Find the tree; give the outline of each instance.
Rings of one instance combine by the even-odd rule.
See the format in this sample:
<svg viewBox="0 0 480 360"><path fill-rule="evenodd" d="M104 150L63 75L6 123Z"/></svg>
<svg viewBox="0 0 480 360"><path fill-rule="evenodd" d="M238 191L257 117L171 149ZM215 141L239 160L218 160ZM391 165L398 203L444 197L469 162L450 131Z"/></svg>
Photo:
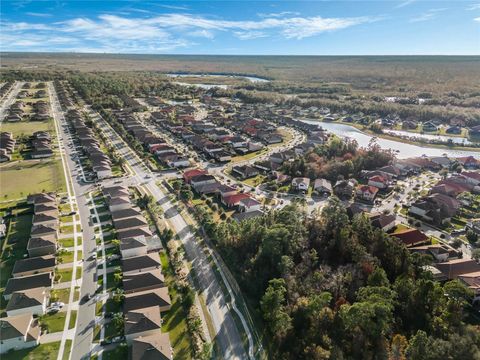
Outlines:
<svg viewBox="0 0 480 360"><path fill-rule="evenodd" d="M111 320L116 330L120 332L121 331L123 330L125 322L125 320L122 312L118 312L113 314L112 320Z"/></svg>
<svg viewBox="0 0 480 360"><path fill-rule="evenodd" d="M473 249L471 253L471 257L477 261L479 261L480 259L480 249Z"/></svg>
<svg viewBox="0 0 480 360"><path fill-rule="evenodd" d="M124 294L124 290L119 288L118 288L113 291L112 296L113 301L117 303L118 304L122 303L123 300L125 296Z"/></svg>
<svg viewBox="0 0 480 360"><path fill-rule="evenodd" d="M472 244L477 242L478 240L478 234L477 234L473 231L472 230L468 230L466 233L466 239Z"/></svg>
<svg viewBox="0 0 480 360"><path fill-rule="evenodd" d="M410 339L409 344L406 350L406 355L409 360L423 360L427 359L427 355L429 352L429 341L426 332L422 330L418 330L416 334Z"/></svg>
<svg viewBox="0 0 480 360"><path fill-rule="evenodd" d="M275 336L281 338L286 334L291 327L291 319L284 307L285 297L287 291L285 287L285 281L282 279L273 279L269 281L269 285L260 302L263 316L269 325L270 332Z"/></svg>
<svg viewBox="0 0 480 360"><path fill-rule="evenodd" d="M396 334L393 338L391 343L390 350L390 360L406 360L406 350L408 346L408 342L404 335Z"/></svg>

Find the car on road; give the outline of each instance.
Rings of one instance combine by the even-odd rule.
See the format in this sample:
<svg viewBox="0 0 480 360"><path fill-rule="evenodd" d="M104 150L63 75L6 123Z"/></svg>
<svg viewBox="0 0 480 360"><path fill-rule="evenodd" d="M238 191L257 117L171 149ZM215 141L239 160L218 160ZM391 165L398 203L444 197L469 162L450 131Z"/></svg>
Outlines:
<svg viewBox="0 0 480 360"><path fill-rule="evenodd" d="M90 300L93 296L92 294L88 293L84 295L81 300L81 304L83 304Z"/></svg>
<svg viewBox="0 0 480 360"><path fill-rule="evenodd" d="M96 260L97 258L97 253L95 253L90 256L90 260Z"/></svg>

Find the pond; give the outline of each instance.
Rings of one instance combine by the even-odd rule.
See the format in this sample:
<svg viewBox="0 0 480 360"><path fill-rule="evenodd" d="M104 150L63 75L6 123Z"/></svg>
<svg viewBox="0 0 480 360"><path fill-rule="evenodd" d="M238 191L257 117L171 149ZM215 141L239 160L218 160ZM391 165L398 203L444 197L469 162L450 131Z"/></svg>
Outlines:
<svg viewBox="0 0 480 360"><path fill-rule="evenodd" d="M480 159L480 151L471 151L457 150L445 148L440 148L424 146L419 146L407 143L376 137L377 142L383 149L390 149L396 152L398 158L418 157L424 155L431 157L438 156L442 156L445 154L450 157L454 157L473 156ZM366 134L354 127L349 125L312 120L300 119L301 121L312 124L320 124L324 129L341 137L346 138L350 138L356 140L361 147L367 147L373 136Z"/></svg>

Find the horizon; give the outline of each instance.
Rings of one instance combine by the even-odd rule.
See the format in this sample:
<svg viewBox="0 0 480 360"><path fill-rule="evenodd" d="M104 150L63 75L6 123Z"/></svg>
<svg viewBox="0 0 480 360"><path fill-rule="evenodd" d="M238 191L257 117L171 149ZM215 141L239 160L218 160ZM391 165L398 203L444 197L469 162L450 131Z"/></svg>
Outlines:
<svg viewBox="0 0 480 360"><path fill-rule="evenodd" d="M131 0L116 2L108 1L103 3L84 1L58 3L54 1L28 2L12 0L1 2L0 43L0 52L71 53L174 55L326 56L459 56L480 55L480 4L478 0L458 1L395 0L382 2L376 1L284 1L280 2L254 1L237 2L233 1L182 1L140 2Z"/></svg>

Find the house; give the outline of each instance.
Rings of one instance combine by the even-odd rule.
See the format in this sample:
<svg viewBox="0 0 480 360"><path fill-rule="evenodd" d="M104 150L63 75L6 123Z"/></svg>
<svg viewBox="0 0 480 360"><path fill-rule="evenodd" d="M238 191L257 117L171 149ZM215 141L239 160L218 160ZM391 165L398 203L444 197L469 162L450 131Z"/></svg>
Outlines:
<svg viewBox="0 0 480 360"><path fill-rule="evenodd" d="M339 180L334 186L334 193L340 198L351 198L354 190L358 183L355 179L350 179L348 180Z"/></svg>
<svg viewBox="0 0 480 360"><path fill-rule="evenodd" d="M141 215L141 214L137 216L119 220L113 220L113 224L117 232L119 232L130 229L142 228L148 226L148 224L145 218Z"/></svg>
<svg viewBox="0 0 480 360"><path fill-rule="evenodd" d="M259 211L261 207L261 203L258 201L252 198L248 197L248 198L241 199L238 204L239 212L246 212Z"/></svg>
<svg viewBox="0 0 480 360"><path fill-rule="evenodd" d="M146 272L157 269L161 269L161 264L160 259L158 253L148 253L140 256L130 257L122 259L121 264L122 270L124 275L132 274L142 272Z"/></svg>
<svg viewBox="0 0 480 360"><path fill-rule="evenodd" d="M302 191L304 192L308 191L308 189L310 185L310 179L308 178L297 177L292 179L292 183L291 184L292 188L298 191Z"/></svg>
<svg viewBox="0 0 480 360"><path fill-rule="evenodd" d="M146 336L153 335L160 332L162 323L159 306L153 306L151 307L145 307L141 309L138 309L127 312L125 316L124 331L127 343L130 345L134 338L141 336Z"/></svg>
<svg viewBox="0 0 480 360"><path fill-rule="evenodd" d="M147 245L146 240L144 236L140 236L138 237L127 238L120 241L120 249L121 255L123 259L139 256L147 254Z"/></svg>
<svg viewBox="0 0 480 360"><path fill-rule="evenodd" d="M36 288L34 289L27 289L22 291L14 292L11 297L8 303L6 308L7 316L14 316L19 315L25 313L30 313L34 315L40 316L44 314L46 309L47 303L47 298L45 288Z"/></svg>
<svg viewBox="0 0 480 360"><path fill-rule="evenodd" d="M135 228L124 229L116 231L118 239L121 241L128 238L132 238L139 237L143 236L147 240L152 237L152 233L147 225L143 227Z"/></svg>
<svg viewBox="0 0 480 360"><path fill-rule="evenodd" d="M35 257L53 254L55 254L57 250L56 234L48 235L37 237L33 237L29 239L27 246L27 250L30 257Z"/></svg>
<svg viewBox="0 0 480 360"><path fill-rule="evenodd" d="M123 283L124 289L125 294L155 289L158 288L165 287L165 282L164 277L160 269L147 272L143 272L132 274L124 275L123 279Z"/></svg>
<svg viewBox="0 0 480 360"><path fill-rule="evenodd" d="M375 187L379 189L384 189L388 187L388 179L385 177L378 175L377 175L370 177L368 180L368 185L371 186Z"/></svg>
<svg viewBox="0 0 480 360"><path fill-rule="evenodd" d="M195 190L198 194L212 194L217 193L219 188L223 185L219 183L219 182L215 180L214 182L210 183L203 184L199 186L196 187Z"/></svg>
<svg viewBox="0 0 480 360"><path fill-rule="evenodd" d="M124 300L123 305L123 309L124 313L142 308L154 306L158 306L161 312L170 310L171 306L171 299L168 291L168 287L155 288L156 289L137 292L126 294Z"/></svg>
<svg viewBox="0 0 480 360"><path fill-rule="evenodd" d="M189 184L192 179L198 176L202 175L206 175L208 174L207 170L201 169L191 169L193 170L188 170L183 173L183 178L185 182L185 183Z"/></svg>
<svg viewBox="0 0 480 360"><path fill-rule="evenodd" d="M58 216L58 212L57 210L53 210L51 211L46 212L35 213L32 220L32 224L33 226L37 226L42 225L48 227L54 227L58 226L59 221Z"/></svg>
<svg viewBox="0 0 480 360"><path fill-rule="evenodd" d="M477 272L473 272L464 274L458 276L458 280L461 282L471 290L472 290L474 294L473 303L478 302L480 299L480 271L475 271Z"/></svg>
<svg viewBox="0 0 480 360"><path fill-rule="evenodd" d="M37 320L33 318L32 313L25 313L19 315L0 318L0 354L4 354L12 350L19 350L34 347L39 344L40 331L40 327Z"/></svg>
<svg viewBox="0 0 480 360"><path fill-rule="evenodd" d="M321 179L316 179L313 186L314 191L315 191L320 194L322 194L331 195L333 190L332 187L331 183L328 180L319 178Z"/></svg>
<svg viewBox="0 0 480 360"><path fill-rule="evenodd" d="M140 336L133 339L132 343L132 347L131 356L132 360L173 360L173 350L170 342L169 335L166 333L155 332L154 334L145 336Z"/></svg>
<svg viewBox="0 0 480 360"><path fill-rule="evenodd" d="M254 167L249 165L244 165L240 166L234 166L232 169L232 173L237 176L241 179L245 179L257 176L259 174L258 170Z"/></svg>
<svg viewBox="0 0 480 360"><path fill-rule="evenodd" d="M462 130L462 128L461 127L457 125L452 125L454 126L450 126L446 129L446 133L451 134L461 134Z"/></svg>
<svg viewBox="0 0 480 360"><path fill-rule="evenodd" d="M45 288L50 289L52 285L53 278L51 273L44 273L40 274L15 278L10 278L7 282L3 295L5 300L9 300L14 292L38 288Z"/></svg>
<svg viewBox="0 0 480 360"><path fill-rule="evenodd" d="M356 190L356 194L357 198L368 202L372 202L374 201L375 197L379 190L378 188L374 186L364 185L359 185Z"/></svg>
<svg viewBox="0 0 480 360"><path fill-rule="evenodd" d="M132 208L128 208L120 210L115 211L111 213L112 219L114 222L135 217L141 216L141 213L139 208L135 207L130 207Z"/></svg>
<svg viewBox="0 0 480 360"><path fill-rule="evenodd" d="M386 232L390 230L394 227L395 227L396 216L392 214L388 214L378 213L370 216L370 220L373 226L377 228L381 229Z"/></svg>
<svg viewBox="0 0 480 360"><path fill-rule="evenodd" d="M450 259L459 257L460 252L447 245L443 244L430 244L428 245L424 245L412 247L409 248L410 251L424 254L428 254L432 256L436 262L445 262Z"/></svg>
<svg viewBox="0 0 480 360"><path fill-rule="evenodd" d="M17 260L14 265L12 273L13 277L19 277L32 275L40 273L49 272L53 272L55 268L56 264L56 259L54 255L43 255L45 256L34 257L25 259Z"/></svg>
<svg viewBox="0 0 480 360"><path fill-rule="evenodd" d="M223 204L229 208L234 207L239 205L240 201L251 197L247 194L243 193L236 193L236 194L224 196L225 197L221 197L221 200L222 204Z"/></svg>
<svg viewBox="0 0 480 360"><path fill-rule="evenodd" d="M478 160L472 156L468 156L466 157L462 157L455 159L466 169L476 169L480 168L480 160Z"/></svg>
<svg viewBox="0 0 480 360"><path fill-rule="evenodd" d="M422 127L423 131L430 132L434 132L438 130L437 124L436 126L432 121L428 121L430 122L425 122Z"/></svg>
<svg viewBox="0 0 480 360"><path fill-rule="evenodd" d="M430 160L431 161L439 165L443 168L448 168L452 163L452 159L451 161L448 157L442 156L440 157L431 157Z"/></svg>
<svg viewBox="0 0 480 360"><path fill-rule="evenodd" d="M451 280L455 279L461 275L480 271L480 266L475 260L471 259L462 258L460 259L455 259L440 263L438 263L435 265L442 273L446 279Z"/></svg>
<svg viewBox="0 0 480 360"><path fill-rule="evenodd" d="M27 196L27 203L29 204L33 204L37 205L38 204L54 202L56 201L56 197L54 193L40 193L36 194L32 194Z"/></svg>
<svg viewBox="0 0 480 360"><path fill-rule="evenodd" d="M112 197L111 199L107 200L110 212L111 211L112 212L120 210L123 210L131 207L132 205L128 196L121 196L117 197Z"/></svg>
<svg viewBox="0 0 480 360"><path fill-rule="evenodd" d="M461 175L465 178L466 178L467 183L472 185L475 186L480 186L480 172L462 172Z"/></svg>
<svg viewBox="0 0 480 360"><path fill-rule="evenodd" d="M391 234L391 236L396 238L402 242L408 247L414 246L425 243L430 242L429 238L422 232L416 229L413 229L409 228Z"/></svg>
<svg viewBox="0 0 480 360"><path fill-rule="evenodd" d="M32 238L39 237L46 237L53 236L57 237L57 231L56 227L43 225L33 225L31 229L30 235Z"/></svg>
<svg viewBox="0 0 480 360"><path fill-rule="evenodd" d="M203 174L194 177L190 179L190 183L194 190L198 192L198 189L202 186L208 184L212 184L217 182L217 181L214 176L205 174Z"/></svg>

